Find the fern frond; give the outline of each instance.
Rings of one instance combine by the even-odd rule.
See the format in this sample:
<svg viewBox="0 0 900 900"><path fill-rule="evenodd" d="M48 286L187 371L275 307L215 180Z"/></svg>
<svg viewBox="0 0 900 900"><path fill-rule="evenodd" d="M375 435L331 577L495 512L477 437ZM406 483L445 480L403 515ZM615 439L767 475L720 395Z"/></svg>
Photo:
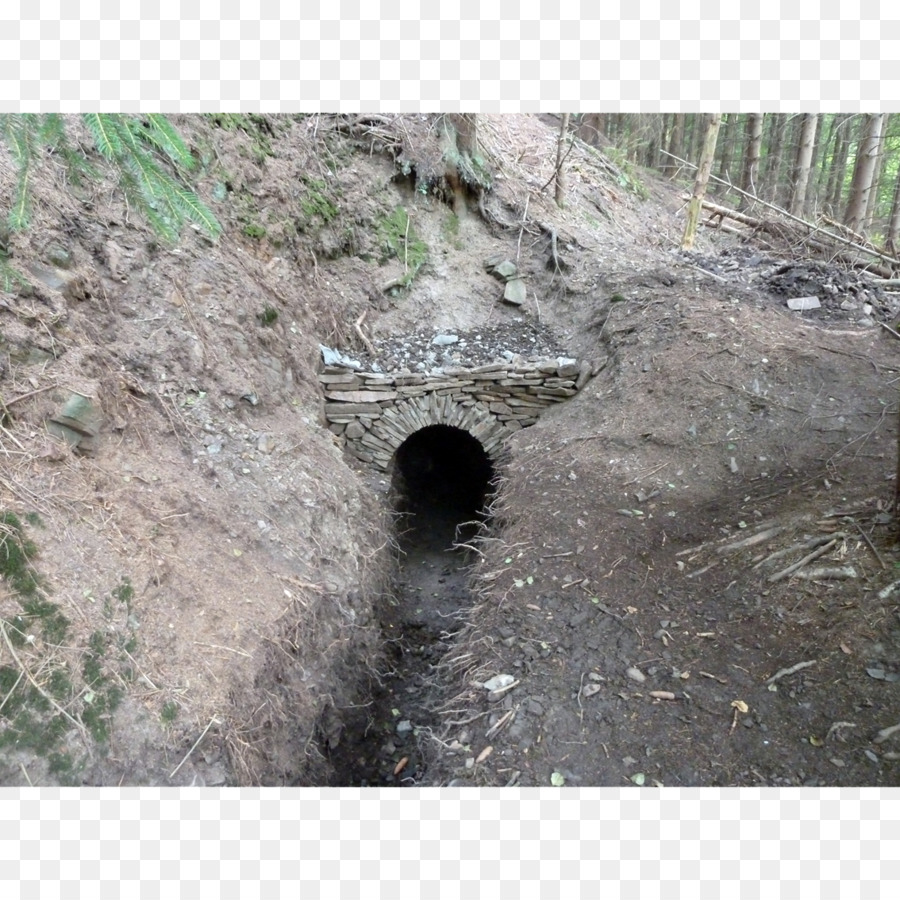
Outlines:
<svg viewBox="0 0 900 900"><path fill-rule="evenodd" d="M2 135L18 167L27 166L30 162L34 144L34 117L30 115L12 114L4 116Z"/></svg>
<svg viewBox="0 0 900 900"><path fill-rule="evenodd" d="M30 215L30 179L32 160L34 154L35 134L37 120L34 115L13 115L4 118L2 133L17 167L17 180L12 204L8 214L8 226L14 230L22 230L28 226Z"/></svg>
<svg viewBox="0 0 900 900"><path fill-rule="evenodd" d="M165 116L158 114L149 114L145 117L149 123L149 127L141 129L141 137L164 153L175 165L179 170L192 171L196 166L196 161L187 145Z"/></svg>
<svg viewBox="0 0 900 900"><path fill-rule="evenodd" d="M222 233L222 227L212 212L197 196L194 192L176 186L174 197L175 204L184 218L200 227L213 240L217 239Z"/></svg>
<svg viewBox="0 0 900 900"><path fill-rule="evenodd" d="M143 149L135 145L134 149L131 146L118 162L119 170L126 170L132 175L139 190L146 202L155 203L164 198L166 191L165 183L166 179L165 175Z"/></svg>
<svg viewBox="0 0 900 900"><path fill-rule="evenodd" d="M55 150L59 148L67 143L65 129L64 117L58 113L47 113L42 116L37 128L37 140L41 144Z"/></svg>
<svg viewBox="0 0 900 900"><path fill-rule="evenodd" d="M24 287L28 285L27 279L4 259L0 257L0 290L7 293L13 293L19 287Z"/></svg>
<svg viewBox="0 0 900 900"><path fill-rule="evenodd" d="M123 151L122 128L117 114L88 113L84 115L84 120L91 134L98 151L107 159L114 162L121 157Z"/></svg>
<svg viewBox="0 0 900 900"><path fill-rule="evenodd" d="M13 203L8 214L8 225L13 230L23 230L28 227L30 216L30 164L26 162L19 170Z"/></svg>
<svg viewBox="0 0 900 900"><path fill-rule="evenodd" d="M131 170L127 167L122 169L120 173L121 177L120 183L129 203L135 207L159 236L169 243L175 243L179 235L178 223L173 221L158 211L155 200L149 200L145 192L146 188L140 184Z"/></svg>

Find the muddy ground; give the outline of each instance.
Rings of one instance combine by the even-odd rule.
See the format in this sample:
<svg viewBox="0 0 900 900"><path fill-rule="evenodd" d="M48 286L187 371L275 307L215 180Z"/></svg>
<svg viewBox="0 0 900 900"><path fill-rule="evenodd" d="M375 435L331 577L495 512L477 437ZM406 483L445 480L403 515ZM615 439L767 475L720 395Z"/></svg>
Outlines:
<svg viewBox="0 0 900 900"><path fill-rule="evenodd" d="M63 634L5 585L0 612L17 653L0 645L0 779L4 784L663 785L898 785L900 778L900 642L899 556L891 511L896 463L898 345L881 323L897 313L892 297L808 265L792 277L786 250L706 228L692 256L679 253L683 188L576 145L564 211L542 190L556 158L553 124L531 116L483 117L482 136L495 177L492 189L461 218L425 182L430 134L427 117L413 116L349 135L326 117L284 118L265 128L184 117L179 121L208 163L200 188L227 227L216 247L189 233L180 248L161 249L106 183L91 198L67 192L50 170L41 174L36 230L11 238L11 260L31 276L32 288L4 293L1 385L11 416L4 422L2 499L36 545L43 596L68 623ZM541 330L570 356L606 361L580 393L513 437L486 490L477 464L432 470L441 453L426 444L413 464L378 473L347 457L325 426L316 378L320 344L363 351L355 325L364 313L365 333L378 346L422 331ZM94 449L70 448L46 429L74 391L90 397L103 414ZM401 206L428 256L407 290L385 289L408 271L409 258L385 252L385 229ZM516 260L530 287L524 307L507 307L482 263L498 253ZM783 285L805 289L827 275L821 312L789 313ZM75 722L45 730L63 714L23 689L32 677Z"/></svg>

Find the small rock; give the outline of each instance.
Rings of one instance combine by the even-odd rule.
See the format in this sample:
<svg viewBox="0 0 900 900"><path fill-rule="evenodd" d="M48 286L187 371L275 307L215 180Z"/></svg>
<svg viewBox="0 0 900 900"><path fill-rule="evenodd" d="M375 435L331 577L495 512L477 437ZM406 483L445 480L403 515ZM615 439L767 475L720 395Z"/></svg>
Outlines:
<svg viewBox="0 0 900 900"><path fill-rule="evenodd" d="M632 680L641 683L646 682L646 676L642 671L635 667L629 667L626 671L626 676Z"/></svg>
<svg viewBox="0 0 900 900"><path fill-rule="evenodd" d="M507 282L504 292L503 297L504 302L516 306L520 306L524 304L527 298L527 290L524 281L519 278L513 278Z"/></svg>
<svg viewBox="0 0 900 900"><path fill-rule="evenodd" d="M803 311L821 308L821 304L818 297L814 295L805 297L787 299L788 308L795 311Z"/></svg>
<svg viewBox="0 0 900 900"><path fill-rule="evenodd" d="M492 267L492 273L500 278L509 279L516 275L517 271L516 265L511 260L505 260Z"/></svg>
<svg viewBox="0 0 900 900"><path fill-rule="evenodd" d="M483 688L488 691L491 692L507 687L515 681L514 676L507 674L498 674L487 681L483 683Z"/></svg>
<svg viewBox="0 0 900 900"><path fill-rule="evenodd" d="M398 735L407 734L413 730L412 724L410 720L403 720L398 723L396 727L396 731Z"/></svg>
<svg viewBox="0 0 900 900"><path fill-rule="evenodd" d="M431 341L432 345L439 346L448 346L457 343L459 340L459 336L452 334L438 334Z"/></svg>

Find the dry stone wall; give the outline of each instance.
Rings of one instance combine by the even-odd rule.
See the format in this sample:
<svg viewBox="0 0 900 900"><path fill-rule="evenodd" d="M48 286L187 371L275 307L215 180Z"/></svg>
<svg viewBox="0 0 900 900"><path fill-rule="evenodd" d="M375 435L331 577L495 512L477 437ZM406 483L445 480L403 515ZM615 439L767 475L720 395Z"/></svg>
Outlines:
<svg viewBox="0 0 900 900"><path fill-rule="evenodd" d="M565 358L532 361L525 365L497 363L469 368L447 368L431 373L379 373L358 371L339 365L325 366L319 376L325 397L324 411L331 430L345 439L347 450L358 459L387 470L395 452L410 435L431 425L446 425L465 430L478 440L491 458L496 458L505 439L512 433L535 423L541 412L550 406L574 396L593 374L591 363Z"/></svg>

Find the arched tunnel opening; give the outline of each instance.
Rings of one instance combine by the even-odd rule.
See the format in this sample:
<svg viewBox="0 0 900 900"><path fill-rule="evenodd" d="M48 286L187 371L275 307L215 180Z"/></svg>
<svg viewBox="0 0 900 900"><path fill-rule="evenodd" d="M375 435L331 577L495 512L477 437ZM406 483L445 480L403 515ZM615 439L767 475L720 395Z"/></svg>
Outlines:
<svg viewBox="0 0 900 900"><path fill-rule="evenodd" d="M432 424L413 433L396 449L391 468L391 501L396 520L396 539L399 552L390 587L375 606L384 641L384 661L365 703L343 712L340 749L330 756L338 785L415 785L421 778L433 749L422 735L443 726L433 707L434 669L446 655L474 599L469 582L469 566L473 560L467 548L488 519L495 467L480 441L463 428Z"/></svg>
<svg viewBox="0 0 900 900"><path fill-rule="evenodd" d="M433 425L421 429L409 436L397 450L394 460L392 489L395 511L401 515L400 530L401 543L431 539L450 542L467 539L487 517L487 506L493 489L494 467L482 444L465 430L445 425Z"/></svg>

